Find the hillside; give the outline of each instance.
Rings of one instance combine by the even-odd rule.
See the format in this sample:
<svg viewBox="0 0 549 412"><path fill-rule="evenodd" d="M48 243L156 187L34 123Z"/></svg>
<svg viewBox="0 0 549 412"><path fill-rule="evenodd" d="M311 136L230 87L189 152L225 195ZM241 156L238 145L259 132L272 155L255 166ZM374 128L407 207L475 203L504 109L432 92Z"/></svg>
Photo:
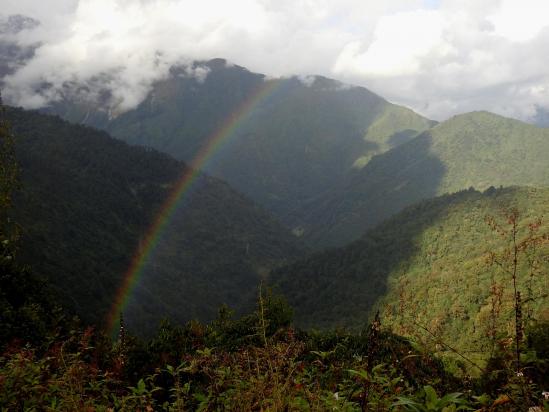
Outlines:
<svg viewBox="0 0 549 412"><path fill-rule="evenodd" d="M91 128L72 125L55 117L9 108L6 113L16 137L16 154L20 164L22 189L16 196L14 218L21 225L23 258L39 273L50 280L64 300L64 304L88 321L100 322L110 308L114 296L135 252L165 199L186 168L184 164L154 150L130 146ZM301 253L304 249L289 232L264 211L221 181L201 174L184 198L164 232L159 236L157 246L147 264L126 309L125 317L134 330L150 330L163 315L182 321L193 318L212 319L221 303L226 303L238 308L254 294L259 280L270 268Z"/></svg>
<svg viewBox="0 0 549 412"><path fill-rule="evenodd" d="M418 136L410 141L374 158L351 178L345 185L306 205L300 214L307 216L308 223L305 227L305 238L318 247L340 245L357 238L367 229L396 213L407 206L424 199L473 187L481 191L489 187L519 185L549 187L549 169L546 162L549 157L549 129L541 128L486 112L474 112L453 117Z"/></svg>
<svg viewBox="0 0 549 412"><path fill-rule="evenodd" d="M251 72L242 67L228 64L223 59L215 59L207 62L195 63L194 67L173 67L167 79L156 83L147 97L137 108L121 114L107 110L110 94L104 93L103 100L91 106L67 92L67 101L56 103L48 109L72 122L88 124L105 129L114 136L130 143L153 147L184 161L191 161L211 137L221 130L228 119L234 118L236 123L235 131L222 138L223 143L204 167L207 172L222 179L272 212L283 221L298 227L304 216L297 213L302 205L312 201L330 189L338 188L350 172L366 165L371 157L406 141L432 126L432 122L403 107L394 105L364 88L351 86L323 77L268 79L263 75ZM205 78L192 77L188 72L208 72ZM264 89L259 98L248 99Z"/></svg>
<svg viewBox="0 0 549 412"><path fill-rule="evenodd" d="M528 223L535 223L536 218L547 216L549 212L549 189L520 188L491 189L483 193L470 190L440 197L409 207L389 220L369 231L357 241L345 247L315 254L287 267L274 271L271 277L295 308L296 322L305 327L332 327L339 325L362 328L378 307L382 312L382 323L395 327L396 332L408 335L419 330L414 322L424 325L461 350L475 350L486 344L487 319L490 313L491 287L496 284L503 292L500 323L507 329L511 309L512 283L510 277L486 262L487 251L500 252L510 245L510 236L499 236L485 221L486 216L491 216L504 227L508 226L502 210L515 206L520 212L518 240L528 236ZM520 256L519 286L523 292L525 318L528 309L529 316L549 318L547 294L549 262L549 222L546 217L537 233L545 235L544 243L538 245L535 255L540 258L539 274L530 278L524 254ZM527 300L535 296L539 297L531 302Z"/></svg>

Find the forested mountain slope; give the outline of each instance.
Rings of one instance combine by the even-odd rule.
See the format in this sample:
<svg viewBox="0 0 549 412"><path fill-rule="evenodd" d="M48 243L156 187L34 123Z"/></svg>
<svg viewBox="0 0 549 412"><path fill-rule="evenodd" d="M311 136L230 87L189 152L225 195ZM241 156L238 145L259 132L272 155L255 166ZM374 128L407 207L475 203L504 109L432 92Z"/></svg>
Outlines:
<svg viewBox="0 0 549 412"><path fill-rule="evenodd" d="M482 193L471 189L429 200L407 208L392 218L370 230L358 240L345 247L317 253L290 266L274 271L271 278L293 305L298 323L306 327L330 327L341 325L358 328L363 327L376 309L381 309L383 323L394 326L398 333L409 334L420 329L415 322L427 327L447 342L462 350L480 349L478 345L486 345L492 299L496 299L495 291L501 291L500 313L497 327L513 327L509 319L513 304L512 277L496 265L489 265L487 260L488 252L500 254L512 245L512 234L500 235L487 222L485 217L490 216L505 230L509 231L508 210L515 207L519 212L517 241L521 241L529 236L529 231L533 229L535 237L541 237L538 245L528 244L519 253L519 288L522 292L524 317L549 319L547 292L549 285L549 220L549 189L524 188L514 187L501 189L492 188ZM531 274L529 260L535 256L537 260L537 269ZM543 218L541 226L536 227L538 218ZM509 261L505 261L504 268L509 269Z"/></svg>
<svg viewBox="0 0 549 412"><path fill-rule="evenodd" d="M173 67L168 78L155 84L148 97L136 108L122 114L107 110L109 95L105 93L104 100L91 105L67 92L67 100L53 104L48 110L76 123L84 123L108 130L113 136L131 143L153 147L182 160L189 161L217 134L223 135L221 144L209 162L204 164L205 171L225 180L232 186L276 214L282 220L299 227L302 218L300 205L313 201L328 190L340 187L349 173L367 164L371 157L409 140L435 124L410 110L390 103L364 88L351 86L318 76L272 79L218 59L195 63L193 67ZM225 133L227 120L235 121L234 133ZM198 70L208 74L204 78L188 75Z"/></svg>
<svg viewBox="0 0 549 412"><path fill-rule="evenodd" d="M305 226L305 238L317 246L342 245L352 239L358 238L364 231L413 203L439 195L473 187L480 190L493 186L523 185L545 187L549 186L549 129L541 128L486 112L474 112L453 117L427 131L408 142L374 158L344 185L321 198L306 205L300 214L307 217L309 224Z"/></svg>
<svg viewBox="0 0 549 412"><path fill-rule="evenodd" d="M58 118L8 107L7 115L16 137L16 151L21 170L21 189L15 198L14 217L21 227L23 258L39 273L47 277L63 297L66 305L87 320L98 321L109 311L112 301L132 258L163 203L186 168L184 164L154 150L130 146L91 128L72 125ZM193 318L212 319L221 303L226 303L237 308L255 292L260 277L276 264L295 257L303 251L301 244L282 226L268 214L220 180L201 174L184 197L167 227L158 237L158 242L130 298L126 318L134 330L150 330L163 315L183 321Z"/></svg>

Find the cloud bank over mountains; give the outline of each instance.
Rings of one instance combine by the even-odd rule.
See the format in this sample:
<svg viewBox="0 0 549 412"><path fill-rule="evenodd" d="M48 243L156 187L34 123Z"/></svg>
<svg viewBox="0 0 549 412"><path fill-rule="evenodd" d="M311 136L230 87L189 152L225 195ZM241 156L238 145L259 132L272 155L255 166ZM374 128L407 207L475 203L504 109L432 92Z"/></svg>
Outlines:
<svg viewBox="0 0 549 412"><path fill-rule="evenodd" d="M58 99L75 85L86 85L79 90L94 98L107 90L120 111L132 108L145 97L153 82L168 76L170 65L220 57L270 76L319 74L366 87L396 103L404 104L429 117L441 120L458 113L482 109L525 120L533 119L539 109L549 109L549 73L546 60L549 49L549 3L545 0L389 0L384 2L357 0L236 0L229 2L221 0L53 0L38 3L34 0L3 0L3 16L19 14L31 17L41 22L13 33L4 31L0 35L1 44L15 44L23 48L33 48L34 54L5 77L3 93L8 101L28 107L38 107ZM207 73L189 70L188 75L203 79Z"/></svg>

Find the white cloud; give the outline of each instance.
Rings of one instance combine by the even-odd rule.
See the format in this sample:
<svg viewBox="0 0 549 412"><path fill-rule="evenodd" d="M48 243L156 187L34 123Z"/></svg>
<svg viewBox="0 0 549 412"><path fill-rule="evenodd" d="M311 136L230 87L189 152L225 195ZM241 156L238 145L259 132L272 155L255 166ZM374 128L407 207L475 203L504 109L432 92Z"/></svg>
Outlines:
<svg viewBox="0 0 549 412"><path fill-rule="evenodd" d="M312 87L316 80L316 76L312 75L300 75L296 77L298 78L298 80L303 84L308 87Z"/></svg>
<svg viewBox="0 0 549 412"><path fill-rule="evenodd" d="M494 24L494 33L512 41L523 42L531 40L537 36L541 31L549 25L549 2L546 0L524 0L518 1L508 0L504 0L501 6L494 14L487 16L487 20Z"/></svg>
<svg viewBox="0 0 549 412"><path fill-rule="evenodd" d="M375 30L373 41L369 43L365 51L362 51L364 45L359 41L353 41L344 47L334 66L334 72L339 73L351 70L367 76L381 76L388 77L412 74L421 70L422 60L431 53L444 53L444 43L442 39L444 23L440 12L428 10L420 10L380 17Z"/></svg>
<svg viewBox="0 0 549 412"><path fill-rule="evenodd" d="M405 104L430 117L440 120L457 113L473 110L490 110L505 115L527 120L535 114L535 104L547 107L547 99L539 90L546 90L549 85L549 72L546 68L545 57L549 52L549 3L542 1L519 2L515 1L483 2L483 6L459 7L456 1L443 2L438 10L404 12L379 19L374 34L373 41L353 41L344 48L334 65L334 72L348 81L366 84L391 100ZM519 12L521 6L526 9Z"/></svg>
<svg viewBox="0 0 549 412"><path fill-rule="evenodd" d="M529 118L537 105L548 108L549 73L545 61L549 51L549 4L546 0L388 0L383 2L359 0L246 0L71 0L3 0L2 12L6 15L20 13L39 19L42 23L38 28L20 33L16 39L21 45L43 42L35 56L28 64L6 80L8 87L3 93L14 102L35 107L60 96L66 81L97 86L99 77L106 79L120 111L137 105L150 89L151 83L166 76L171 65L178 62L220 57L271 76L307 75L318 74L365 86L395 102L405 104L437 120L467 110L485 109L520 118ZM52 86L48 91L37 96L36 87L45 81ZM190 74L202 81L207 73L198 71ZM90 93L98 92L91 86Z"/></svg>

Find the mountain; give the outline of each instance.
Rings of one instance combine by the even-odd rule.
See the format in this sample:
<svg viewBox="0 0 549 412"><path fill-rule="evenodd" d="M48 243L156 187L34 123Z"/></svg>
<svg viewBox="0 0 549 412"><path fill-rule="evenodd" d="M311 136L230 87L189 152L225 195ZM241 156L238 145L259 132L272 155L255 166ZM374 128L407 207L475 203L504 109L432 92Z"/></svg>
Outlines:
<svg viewBox="0 0 549 412"><path fill-rule="evenodd" d="M88 321L101 322L110 309L115 295L135 253L145 239L148 229L162 210L161 206L173 190L180 176L188 170L186 165L154 150L131 146L92 128L73 125L55 117L8 107L6 115L16 137L16 153L21 169L21 189L15 198L14 217L22 229L21 256L35 271L48 279L63 298L66 306ZM273 267L303 253L304 248L291 233L267 213L220 180L200 173L183 198L166 227L154 240L156 245L136 284L124 314L133 330L149 331L163 315L183 322L192 318L212 319L221 304L225 303L237 308L249 301L262 277Z"/></svg>
<svg viewBox="0 0 549 412"><path fill-rule="evenodd" d="M370 230L358 240L342 248L320 252L273 272L271 279L284 294L295 309L296 322L301 326L326 328L339 325L358 328L365 326L377 308L381 311L383 324L393 326L396 333L411 335L423 325L463 353L488 344L486 336L489 323L492 300L497 298L493 291L501 292L499 325L505 328L511 323L510 318L513 305L513 282L510 274L487 262L488 252L494 252L500 255L513 244L510 232L502 236L485 221L488 215L506 231L511 227L502 212L515 207L519 212L517 242L529 237L530 229L541 241L519 247L518 285L522 293L524 319L537 318L549 319L547 291L549 263L549 222L546 217L536 229L537 219L549 215L549 189L512 187L500 189L491 188L483 193L471 189L425 201L407 208L390 219ZM538 257L537 269L531 271L528 261L534 257ZM509 269L509 261L501 257L504 268Z"/></svg>
<svg viewBox="0 0 549 412"><path fill-rule="evenodd" d="M480 190L493 186L527 185L549 187L549 129L541 128L486 112L474 112L456 116L438 125L405 143L373 158L365 167L358 171L341 187L306 205L298 215L306 216L305 237L311 244L318 246L337 246L359 237L364 231L408 206L420 200L473 187Z"/></svg>
<svg viewBox="0 0 549 412"><path fill-rule="evenodd" d="M311 203L325 192L340 186L350 173L365 166L373 156L407 141L435 124L410 110L390 103L364 88L351 86L319 76L271 79L220 59L172 68L169 77L156 83L144 101L132 110L119 114L115 105L108 109L112 96L105 90L99 102L91 104L67 93L67 100L52 104L47 110L60 115L71 122L89 124L106 130L114 136L132 144L149 146L185 161L192 161L202 148L207 147L212 136L221 136L221 143L204 167L205 171L225 180L232 186L272 212L285 223L291 223L298 233L301 220L309 213L299 206Z"/></svg>
<svg viewBox="0 0 549 412"><path fill-rule="evenodd" d="M319 76L270 79L219 59L171 68L169 77L156 83L144 101L134 109L120 113L109 90L103 90L93 105L84 98L85 90L72 95L68 84L65 100L55 103L48 109L73 122L89 124L109 131L112 135L130 143L152 147L188 161L206 153L205 161L200 164L206 171L221 178L268 210L315 249L343 245L361 236L364 231L417 201L471 187L483 190L490 186L530 185L548 186L549 172L545 160L549 155L549 131L486 112L474 112L456 116L438 125L405 108L391 104L364 88L350 86ZM103 80L96 79L97 84L89 87L95 90Z"/></svg>

